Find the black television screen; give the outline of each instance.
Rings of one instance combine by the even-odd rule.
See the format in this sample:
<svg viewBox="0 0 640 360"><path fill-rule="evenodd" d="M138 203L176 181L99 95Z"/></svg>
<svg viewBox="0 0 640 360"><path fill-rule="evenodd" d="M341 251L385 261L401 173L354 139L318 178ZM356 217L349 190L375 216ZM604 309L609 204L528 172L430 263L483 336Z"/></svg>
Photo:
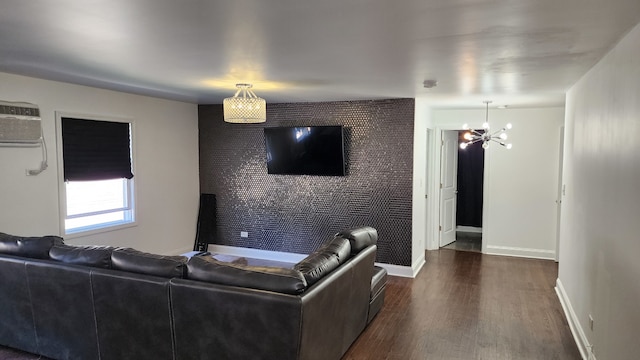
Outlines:
<svg viewBox="0 0 640 360"><path fill-rule="evenodd" d="M269 174L345 176L343 126L307 126L305 127L279 127L265 128L264 132L267 162L267 169Z"/></svg>

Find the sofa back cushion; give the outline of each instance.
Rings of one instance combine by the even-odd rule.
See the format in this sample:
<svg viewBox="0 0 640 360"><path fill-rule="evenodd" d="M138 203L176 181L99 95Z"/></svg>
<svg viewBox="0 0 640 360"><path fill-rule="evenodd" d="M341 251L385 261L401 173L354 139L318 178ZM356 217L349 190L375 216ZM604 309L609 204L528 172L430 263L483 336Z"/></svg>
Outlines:
<svg viewBox="0 0 640 360"><path fill-rule="evenodd" d="M188 271L188 278L213 283L258 289L290 294L299 294L303 292L307 286L305 278L300 271L293 269L270 267L253 266L223 262L216 260L210 256L194 256L189 261L187 265Z"/></svg>
<svg viewBox="0 0 640 360"><path fill-rule="evenodd" d="M184 256L166 256L143 252L129 248L115 250L111 256L111 261L114 269L122 270L137 273L151 275L168 278L184 278L186 274L186 266L188 258Z"/></svg>
<svg viewBox="0 0 640 360"><path fill-rule="evenodd" d="M368 246L377 244L378 236L377 230L371 227L365 226L363 227L359 227L339 232L336 236L340 236L345 238L349 240L351 244L351 254L355 255Z"/></svg>
<svg viewBox="0 0 640 360"><path fill-rule="evenodd" d="M63 244L63 239L57 236L27 237L16 236L3 233L0 233L0 253L31 258L48 259L49 257L49 251L53 245L59 244Z"/></svg>
<svg viewBox="0 0 640 360"><path fill-rule="evenodd" d="M49 254L50 258L54 260L66 263L101 268L111 268L111 254L116 248L108 246L81 246L59 245L55 245L50 249Z"/></svg>
<svg viewBox="0 0 640 360"><path fill-rule="evenodd" d="M333 254L338 260L339 264L343 264L345 262L350 258L351 254L351 242L343 237L334 237L334 238L325 243L319 250L328 253Z"/></svg>
<svg viewBox="0 0 640 360"><path fill-rule="evenodd" d="M308 286L312 285L346 261L349 257L351 249L350 241L341 237L335 237L323 245L317 250L296 264L294 268L303 274L307 282Z"/></svg>

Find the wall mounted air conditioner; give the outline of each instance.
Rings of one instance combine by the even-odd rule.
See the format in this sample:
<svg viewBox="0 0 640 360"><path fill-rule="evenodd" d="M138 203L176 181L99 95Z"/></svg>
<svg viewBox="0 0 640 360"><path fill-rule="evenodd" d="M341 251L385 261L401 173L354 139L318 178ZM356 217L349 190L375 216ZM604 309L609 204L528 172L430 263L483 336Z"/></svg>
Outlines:
<svg viewBox="0 0 640 360"><path fill-rule="evenodd" d="M0 101L0 144L4 144L5 146L13 144L18 145L32 145L36 146L41 143L42 135L41 120L39 107L34 104L23 102L12 102Z"/></svg>

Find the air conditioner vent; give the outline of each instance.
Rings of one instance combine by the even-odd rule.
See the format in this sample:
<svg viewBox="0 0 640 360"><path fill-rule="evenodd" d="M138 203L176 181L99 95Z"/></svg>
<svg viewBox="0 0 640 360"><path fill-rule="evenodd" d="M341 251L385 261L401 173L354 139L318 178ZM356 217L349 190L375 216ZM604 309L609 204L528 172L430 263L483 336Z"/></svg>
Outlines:
<svg viewBox="0 0 640 360"><path fill-rule="evenodd" d="M38 106L33 104L20 102L16 102L14 103L10 102L0 101L0 117L11 117L22 118L28 120L40 120L40 112Z"/></svg>
<svg viewBox="0 0 640 360"><path fill-rule="evenodd" d="M0 144L39 144L42 134L40 112L38 106L34 104L22 102L12 102L0 101Z"/></svg>

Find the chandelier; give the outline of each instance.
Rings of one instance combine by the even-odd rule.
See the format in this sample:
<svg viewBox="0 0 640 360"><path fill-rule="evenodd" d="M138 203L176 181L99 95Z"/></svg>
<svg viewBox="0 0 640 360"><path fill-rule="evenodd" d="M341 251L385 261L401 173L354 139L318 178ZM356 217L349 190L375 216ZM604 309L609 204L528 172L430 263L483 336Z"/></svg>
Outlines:
<svg viewBox="0 0 640 360"><path fill-rule="evenodd" d="M506 144L504 141L508 138L506 131L512 128L511 122L502 128L492 133L491 134L488 116L488 110L489 104L493 101L483 101L486 105L486 119L482 126L484 131L476 131L478 130L469 129L468 123L463 125L463 130L470 130L464 134L463 138L468 141L460 143L460 148L464 149L477 142L482 142L482 148L486 150L489 146L491 141L495 142L509 149L513 148L511 143Z"/></svg>
<svg viewBox="0 0 640 360"><path fill-rule="evenodd" d="M224 122L235 123L261 123L266 121L266 101L258 96L251 90L252 86L253 85L241 83L235 85L238 89L233 97L225 98L223 102L224 118Z"/></svg>

